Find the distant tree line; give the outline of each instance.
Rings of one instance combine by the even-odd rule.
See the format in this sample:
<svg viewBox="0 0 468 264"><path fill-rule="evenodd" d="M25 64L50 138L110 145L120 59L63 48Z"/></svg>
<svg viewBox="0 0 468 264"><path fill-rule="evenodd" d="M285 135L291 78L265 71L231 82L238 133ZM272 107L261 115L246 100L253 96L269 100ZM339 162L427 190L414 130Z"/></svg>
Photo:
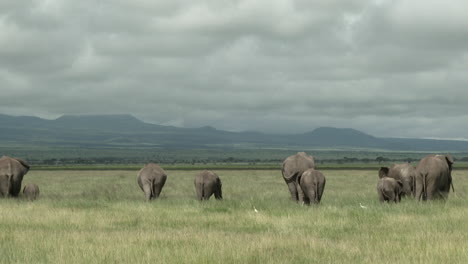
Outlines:
<svg viewBox="0 0 468 264"><path fill-rule="evenodd" d="M75 158L67 158L33 159L29 159L28 162L33 165L79 165L108 164L112 165L121 164L142 164L151 162L163 164L203 164L226 163L246 163L255 165L261 163L282 163L283 159L273 158L253 159L249 158L227 157L212 158L196 159L198 158L187 159L175 157L149 157L145 158L137 157L133 158L107 157L90 157L86 158L80 157ZM376 163L380 164L391 163L399 163L404 162L417 163L419 159L407 157L397 158L388 158L383 156L379 156L375 158L364 158L346 157L322 159L316 158L316 164L369 164ZM454 161L468 162L468 157L460 157Z"/></svg>

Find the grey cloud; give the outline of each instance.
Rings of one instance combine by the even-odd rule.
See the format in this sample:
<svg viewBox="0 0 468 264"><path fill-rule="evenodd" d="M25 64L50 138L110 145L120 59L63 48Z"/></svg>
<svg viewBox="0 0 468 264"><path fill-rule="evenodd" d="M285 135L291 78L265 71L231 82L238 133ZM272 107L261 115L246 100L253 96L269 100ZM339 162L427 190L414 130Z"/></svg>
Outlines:
<svg viewBox="0 0 468 264"><path fill-rule="evenodd" d="M180 0L172 1L1 1L0 6L0 113L23 115L38 115L52 118L64 114L96 114L129 113L150 122L195 127L209 125L234 131L253 130L275 133L300 133L322 126L353 127L379 136L464 137L467 128L465 104L468 62L467 4L457 0L443 6L437 1L294 1L290 0L260 1L198 1Z"/></svg>

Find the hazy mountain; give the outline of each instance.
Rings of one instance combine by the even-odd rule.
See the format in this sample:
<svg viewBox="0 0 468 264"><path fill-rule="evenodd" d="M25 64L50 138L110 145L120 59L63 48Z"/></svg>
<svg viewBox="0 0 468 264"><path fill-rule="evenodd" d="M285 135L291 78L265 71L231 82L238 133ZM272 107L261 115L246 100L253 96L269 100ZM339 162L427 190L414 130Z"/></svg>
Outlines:
<svg viewBox="0 0 468 264"><path fill-rule="evenodd" d="M21 144L82 145L99 147L153 145L171 148L236 147L241 148L259 147L286 148L296 148L312 147L334 149L381 149L407 151L468 151L468 141L416 139L386 138L375 137L354 129L344 128L321 127L305 134L273 135L254 132L231 132L219 130L208 126L197 128L183 128L146 123L130 115L99 115L79 116L65 115L54 120L47 120L35 117L26 116L16 117L5 115L0 115L0 143Z"/></svg>

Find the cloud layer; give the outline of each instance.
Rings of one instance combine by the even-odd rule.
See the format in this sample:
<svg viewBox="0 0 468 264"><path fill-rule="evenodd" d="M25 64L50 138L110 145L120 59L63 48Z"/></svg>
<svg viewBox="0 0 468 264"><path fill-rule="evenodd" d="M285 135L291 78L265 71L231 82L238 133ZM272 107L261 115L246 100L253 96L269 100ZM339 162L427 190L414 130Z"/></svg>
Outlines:
<svg viewBox="0 0 468 264"><path fill-rule="evenodd" d="M211 125L217 128L236 131L252 130L276 133L301 133L321 126L352 127L380 136L417 137L467 138L468 122L468 88L468 1L454 0L449 3L432 0L361 1L357 0L338 1L274 0L210 0L200 1L178 0L166 1L136 0L105 1L37 0L33 1L1 1L0 9L0 113L19 115L35 115L52 118L64 114L98 114L129 113L149 122L191 127Z"/></svg>

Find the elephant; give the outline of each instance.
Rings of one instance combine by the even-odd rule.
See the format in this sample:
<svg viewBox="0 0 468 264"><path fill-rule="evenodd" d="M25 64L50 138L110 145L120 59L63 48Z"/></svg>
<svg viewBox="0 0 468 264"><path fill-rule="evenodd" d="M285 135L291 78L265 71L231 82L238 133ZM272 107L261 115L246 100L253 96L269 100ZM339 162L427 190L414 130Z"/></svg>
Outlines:
<svg viewBox="0 0 468 264"><path fill-rule="evenodd" d="M400 202L401 201L401 197L403 186L403 184L401 180L396 180L396 179L384 176L379 179L377 186L377 191L379 198L380 202L388 202L392 201L396 203Z"/></svg>
<svg viewBox="0 0 468 264"><path fill-rule="evenodd" d="M297 182L297 177L303 174L306 170L315 168L314 157L308 155L304 152L299 152L296 154L288 157L284 161L282 165L282 175L287 185L291 195L292 200L297 201L302 200L303 193Z"/></svg>
<svg viewBox="0 0 468 264"><path fill-rule="evenodd" d="M447 200L451 185L454 192L453 183L451 173L454 161L451 155L428 155L422 159L416 167L415 190L415 197L420 201L442 199Z"/></svg>
<svg viewBox="0 0 468 264"><path fill-rule="evenodd" d="M29 171L30 167L27 162L19 158L15 158L4 156L0 160L0 196L5 197L11 196L16 198L21 190L22 180L24 175Z"/></svg>
<svg viewBox="0 0 468 264"><path fill-rule="evenodd" d="M167 178L165 171L158 165L153 163L148 163L138 172L138 176L137 180L140 187L145 194L146 201L149 201L158 198L165 183Z"/></svg>
<svg viewBox="0 0 468 264"><path fill-rule="evenodd" d="M303 193L302 201L299 201L309 206L311 202L315 204L320 203L321 199L324 189L326 181L325 176L321 172L314 169L308 169L301 175L297 179L298 184L300 188Z"/></svg>
<svg viewBox="0 0 468 264"><path fill-rule="evenodd" d="M222 194L222 183L218 175L210 170L205 170L196 175L194 182L198 200L208 200L214 193L215 199L219 200L223 199Z"/></svg>
<svg viewBox="0 0 468 264"><path fill-rule="evenodd" d="M23 195L29 200L36 200L38 197L40 192L39 189L38 185L33 183L26 184L23 190Z"/></svg>
<svg viewBox="0 0 468 264"><path fill-rule="evenodd" d="M393 164L390 168L386 167L382 167L379 171L379 177L382 173L386 176L401 181L403 185L402 196L414 196L414 184L416 173L415 167L408 163L403 163L399 164Z"/></svg>

